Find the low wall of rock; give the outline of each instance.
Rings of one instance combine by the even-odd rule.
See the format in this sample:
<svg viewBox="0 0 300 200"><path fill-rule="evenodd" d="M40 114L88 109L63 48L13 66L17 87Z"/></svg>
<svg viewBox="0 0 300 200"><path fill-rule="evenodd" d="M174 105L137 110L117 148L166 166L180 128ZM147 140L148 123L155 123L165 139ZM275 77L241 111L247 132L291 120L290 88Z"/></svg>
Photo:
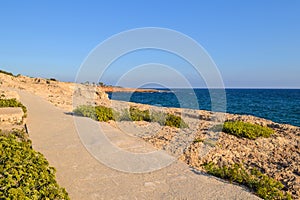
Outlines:
<svg viewBox="0 0 300 200"><path fill-rule="evenodd" d="M23 119L23 115L24 115L22 108L18 107L6 107L4 108L0 108L0 122L3 123L18 124L22 123Z"/></svg>

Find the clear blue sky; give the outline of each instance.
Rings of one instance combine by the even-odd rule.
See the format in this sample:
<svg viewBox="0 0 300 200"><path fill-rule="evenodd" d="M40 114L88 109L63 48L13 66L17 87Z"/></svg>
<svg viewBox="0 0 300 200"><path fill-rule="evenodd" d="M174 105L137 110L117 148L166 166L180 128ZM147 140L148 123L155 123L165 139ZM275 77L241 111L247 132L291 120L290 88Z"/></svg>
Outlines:
<svg viewBox="0 0 300 200"><path fill-rule="evenodd" d="M144 27L160 27L173 29L189 36L194 39L205 48L217 65L223 77L226 87L267 87L300 88L300 1L296 0L279 1L275 0L254 0L242 1L238 0L200 1L183 1L167 0L135 1L131 0L123 1L83 1L78 0L70 1L65 0L33 1L1 0L0 5L0 68L17 74L19 73L31 76L50 77L55 77L61 80L73 81L81 64L90 51L98 44L114 34L130 29ZM197 87L196 82L191 82Z"/></svg>

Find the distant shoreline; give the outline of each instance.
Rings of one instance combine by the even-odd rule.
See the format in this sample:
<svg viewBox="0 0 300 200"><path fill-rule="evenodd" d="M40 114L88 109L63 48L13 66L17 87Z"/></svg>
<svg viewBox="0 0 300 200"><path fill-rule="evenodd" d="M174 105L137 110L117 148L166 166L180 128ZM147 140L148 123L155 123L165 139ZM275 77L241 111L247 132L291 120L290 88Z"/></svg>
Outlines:
<svg viewBox="0 0 300 200"><path fill-rule="evenodd" d="M236 87L218 88L203 88L199 87L189 88L179 88L181 87L175 88L131 88L116 86L100 86L101 89L106 92L164 92L174 90L216 90L300 90L300 88L245 88L241 87L241 88Z"/></svg>
<svg viewBox="0 0 300 200"><path fill-rule="evenodd" d="M140 93L157 92L161 92L160 90L156 89L149 89L133 88L127 88L111 86L103 86L101 87L100 87L102 91L111 93L116 92L136 92Z"/></svg>

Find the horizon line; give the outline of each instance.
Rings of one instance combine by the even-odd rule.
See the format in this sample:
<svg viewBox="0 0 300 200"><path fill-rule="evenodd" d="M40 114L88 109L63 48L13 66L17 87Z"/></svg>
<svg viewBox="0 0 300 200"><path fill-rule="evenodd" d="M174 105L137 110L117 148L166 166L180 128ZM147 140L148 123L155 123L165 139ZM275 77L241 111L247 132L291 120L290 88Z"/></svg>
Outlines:
<svg viewBox="0 0 300 200"><path fill-rule="evenodd" d="M193 87L189 88L181 87L165 88L157 87L142 87L138 89L140 89L300 89L300 86L299 88L297 87L228 87L220 88L216 87L216 88L198 87ZM121 87L123 86L112 86L115 87ZM125 88L126 88L128 87L123 87ZM137 89L139 88L135 88Z"/></svg>

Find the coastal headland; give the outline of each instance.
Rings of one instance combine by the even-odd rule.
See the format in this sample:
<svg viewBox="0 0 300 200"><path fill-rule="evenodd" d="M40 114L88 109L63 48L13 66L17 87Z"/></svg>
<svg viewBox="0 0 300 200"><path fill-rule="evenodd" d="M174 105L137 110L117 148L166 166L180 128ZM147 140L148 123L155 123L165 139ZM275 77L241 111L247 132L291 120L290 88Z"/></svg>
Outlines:
<svg viewBox="0 0 300 200"><path fill-rule="evenodd" d="M156 92L160 92L160 91L155 89L151 89L135 88L125 88L121 87L107 86L98 86L102 88L100 89L105 92L134 92L143 93L147 92L149 93Z"/></svg>
<svg viewBox="0 0 300 200"><path fill-rule="evenodd" d="M208 172L218 176L218 172L234 172L242 171L246 173L250 173L248 178L254 175L249 172L257 170L260 177L264 177L265 182L259 182L258 187L267 188L267 182L280 186L269 193L276 196L272 199L278 199L281 194L285 197L289 193L294 200L300 198L300 128L292 125L276 123L265 119L247 115L240 115L224 113L225 121L247 123L267 128L272 130L272 134L267 137L260 136L252 139L227 133L221 129L216 131L211 128L220 123L213 118L215 114L209 111L174 108L159 108L154 106L125 102L110 100L106 92L133 92L138 90L123 88L119 91L114 88L109 88L65 82L41 78L31 78L24 76L13 76L0 73L1 90L16 91L31 109L28 114L29 122L43 120L48 116L39 117L38 107L34 112L34 105L45 104L49 112L57 113L63 119L68 121L70 116L62 113L70 113L80 105L102 106L120 111L133 107L143 111L151 113L157 111L179 116L188 124L188 128L181 129L176 127L164 126L150 120L130 121L123 121L111 120L103 122L108 130L124 130L130 136L140 139L156 149L160 149L177 158L183 164L190 167L195 172L192 176ZM79 199L75 192L80 186L80 182L92 180L92 174L87 174L75 183L67 179L66 170L68 166L58 153L46 147L44 142L52 140L55 146L57 134L49 135L49 131L45 131L46 135L42 133L32 135L33 146L37 146L57 169L58 181L63 185L74 199ZM177 175L166 179L171 182L162 184L163 180L156 182L152 179L143 183L138 182L142 177L133 180L142 188L153 192L157 189L162 196L155 196L161 198L164 194L169 198L176 196L192 199L201 194L188 194L184 192L184 184L182 180L188 184L187 174L180 174L177 170L183 169L188 171L188 167L173 168ZM228 191L221 191L220 198L222 194L228 198L249 199L255 199L255 196L248 196L238 190L227 189ZM72 158L72 170L86 170L77 165L70 153L62 149L64 144L58 147ZM246 194L254 192L264 198L264 191L254 191L250 188ZM40 132L48 128L42 128L33 124L34 128ZM115 185L121 184L120 180L129 178L122 175ZM49 121L44 125L49 127L53 119L49 115ZM182 184L180 187L174 183L172 177ZM104 192L102 197L116 197ZM56 106L58 110L49 107L45 102ZM31 103L30 93L36 103ZM70 149L78 151L69 144ZM141 88L141 92L150 92ZM141 193L135 196L142 198ZM101 194L97 193L97 197L101 198ZM175 195L174 189L179 190ZM227 192L231 190L231 197ZM239 183L238 179L232 181ZM72 137L67 135L62 138ZM214 192L213 188L208 192ZM103 168L102 172L108 170ZM99 179L94 182L101 182ZM110 188L111 192L116 191ZM126 194L121 192L121 196ZM32 115L36 118L31 119Z"/></svg>

